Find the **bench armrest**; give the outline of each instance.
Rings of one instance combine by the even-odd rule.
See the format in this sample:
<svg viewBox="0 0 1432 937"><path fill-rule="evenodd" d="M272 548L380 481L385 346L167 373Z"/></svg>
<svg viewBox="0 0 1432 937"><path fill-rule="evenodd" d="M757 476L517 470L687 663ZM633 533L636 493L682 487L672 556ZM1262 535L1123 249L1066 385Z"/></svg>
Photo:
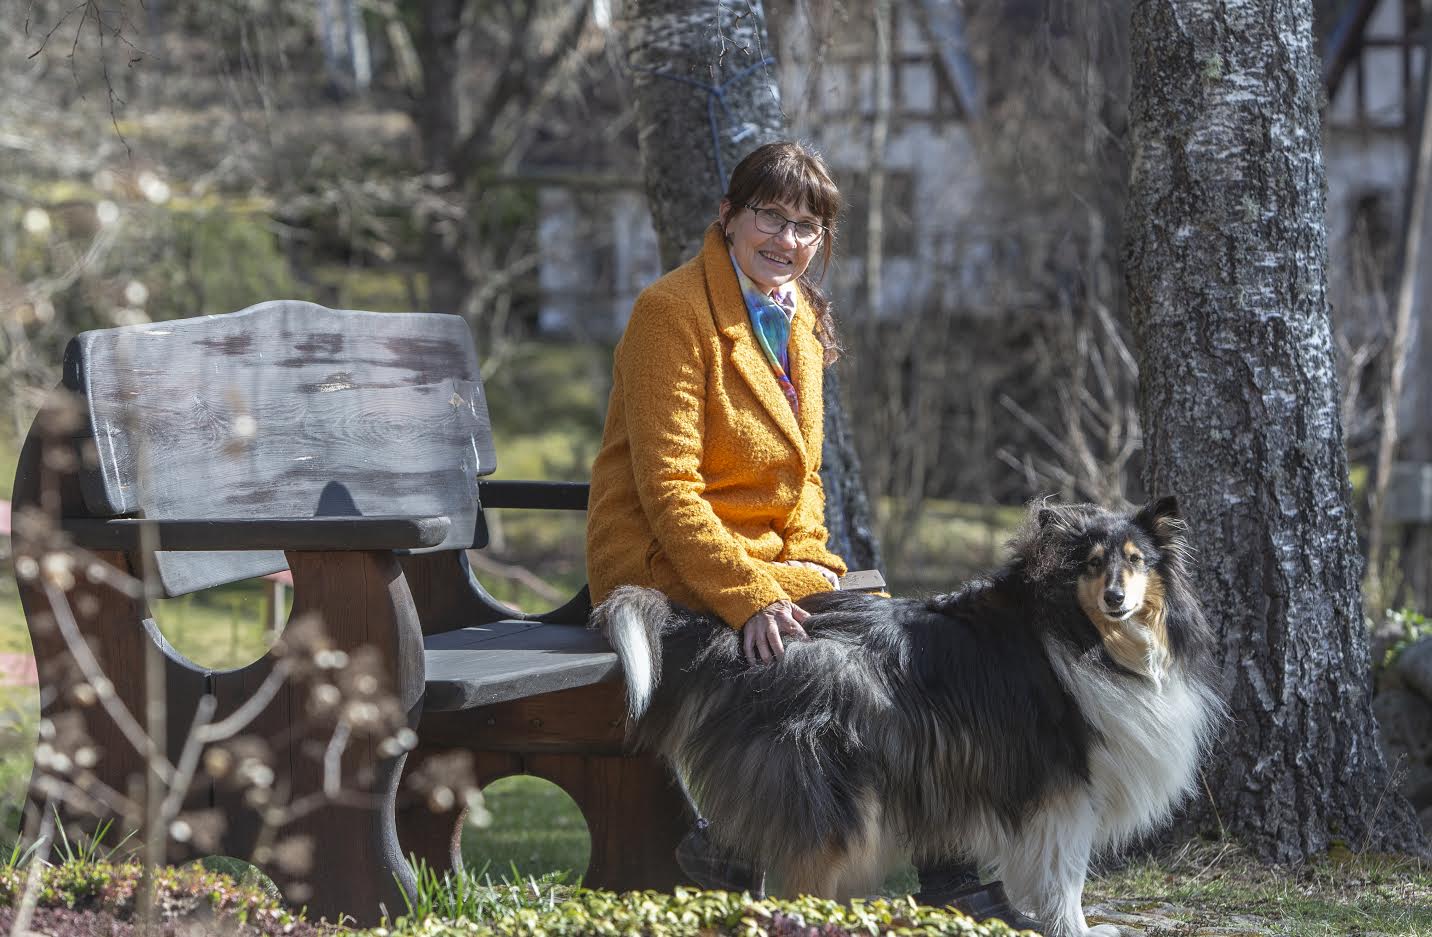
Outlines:
<svg viewBox="0 0 1432 937"><path fill-rule="evenodd" d="M479 483L479 499L483 508L516 508L570 510L587 510L589 484L584 482L519 481L497 480L486 480Z"/></svg>
<svg viewBox="0 0 1432 937"><path fill-rule="evenodd" d="M134 552L149 544L142 533L146 527L152 529L157 549L172 551L282 550L293 551L393 550L436 546L445 540L452 521L446 516L366 516L358 517L191 519L163 519L129 518L113 519L65 518L60 527L80 548Z"/></svg>

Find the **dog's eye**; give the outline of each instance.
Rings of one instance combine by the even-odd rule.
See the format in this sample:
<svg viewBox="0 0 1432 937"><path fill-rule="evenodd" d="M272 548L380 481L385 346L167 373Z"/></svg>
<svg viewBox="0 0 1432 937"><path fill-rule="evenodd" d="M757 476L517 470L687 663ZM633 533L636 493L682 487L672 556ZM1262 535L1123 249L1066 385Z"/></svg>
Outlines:
<svg viewBox="0 0 1432 937"><path fill-rule="evenodd" d="M1097 572L1104 566L1104 559L1100 556L1088 558L1087 567L1090 572Z"/></svg>
<svg viewBox="0 0 1432 937"><path fill-rule="evenodd" d="M1136 553L1128 556L1129 562L1135 566L1140 565L1144 562L1144 557L1141 555Z"/></svg>

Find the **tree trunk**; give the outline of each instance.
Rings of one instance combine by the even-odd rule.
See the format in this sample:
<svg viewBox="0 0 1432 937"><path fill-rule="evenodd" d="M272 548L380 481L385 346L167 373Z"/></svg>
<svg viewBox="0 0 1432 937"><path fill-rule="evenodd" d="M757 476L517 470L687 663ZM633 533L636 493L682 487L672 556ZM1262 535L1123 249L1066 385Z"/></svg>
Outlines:
<svg viewBox="0 0 1432 937"><path fill-rule="evenodd" d="M769 52L762 1L734 3L720 0L635 0L626 46L634 85L639 144L648 197L664 269L671 269L699 251L705 229L714 220L731 171L742 156L761 145L784 138L788 132L775 83L775 64L761 65Z"/></svg>
<svg viewBox="0 0 1432 937"><path fill-rule="evenodd" d="M423 5L416 43L422 66L422 99L415 104L415 116L421 141L425 173L448 179L439 194L443 200L458 206L465 202L466 167L457 163L463 132L463 113L461 101L461 72L464 56L463 20L468 0L433 0ZM431 215L425 220L423 232L427 292L426 303L428 310L465 316L472 283L465 270L463 236L454 218Z"/></svg>
<svg viewBox="0 0 1432 937"><path fill-rule="evenodd" d="M1378 850L1426 848L1410 808L1394 788L1380 754L1370 703L1370 674L1359 587L1361 564L1354 531L1327 304L1318 57L1313 42L1311 0L1146 0L1134 6L1132 21L1131 179L1126 224L1127 275L1140 362L1140 410L1146 449L1145 479L1151 493L1179 495L1201 563L1198 587L1221 638L1222 693L1233 716L1205 769L1209 795L1194 806L1190 821L1205 829L1224 829L1269 859L1293 862L1322 852L1335 842Z"/></svg>
<svg viewBox="0 0 1432 937"><path fill-rule="evenodd" d="M634 0L626 47L634 82L639 141L646 187L664 269L670 269L699 252L705 230L714 219L731 170L745 154L764 144L789 135L774 80L775 63L762 64L771 53L761 0L743 0L739 3L707 0ZM822 455L830 549L845 558L852 568L877 567L879 555L859 468L833 372L828 370L825 385L825 444Z"/></svg>

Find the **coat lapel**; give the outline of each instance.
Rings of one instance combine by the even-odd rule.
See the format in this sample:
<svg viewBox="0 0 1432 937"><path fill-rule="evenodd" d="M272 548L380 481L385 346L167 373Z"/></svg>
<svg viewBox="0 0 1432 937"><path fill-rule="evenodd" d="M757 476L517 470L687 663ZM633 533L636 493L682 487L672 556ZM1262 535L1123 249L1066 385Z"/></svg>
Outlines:
<svg viewBox="0 0 1432 937"><path fill-rule="evenodd" d="M714 224L707 233L702 252L705 276L716 323L722 334L732 342L732 364L750 387L754 395L804 458L806 454L806 438L767 361L754 336L747 311L720 227ZM794 341L792 368L796 371L797 391L803 415L807 408L804 371L794 353L803 343Z"/></svg>
<svg viewBox="0 0 1432 937"><path fill-rule="evenodd" d="M823 412L822 381L824 366L824 351L814 332L814 311L807 302L803 294L799 294L797 309L792 325L791 362L795 387L800 405L799 424L806 451L812 455L818 455L811 449L822 432Z"/></svg>

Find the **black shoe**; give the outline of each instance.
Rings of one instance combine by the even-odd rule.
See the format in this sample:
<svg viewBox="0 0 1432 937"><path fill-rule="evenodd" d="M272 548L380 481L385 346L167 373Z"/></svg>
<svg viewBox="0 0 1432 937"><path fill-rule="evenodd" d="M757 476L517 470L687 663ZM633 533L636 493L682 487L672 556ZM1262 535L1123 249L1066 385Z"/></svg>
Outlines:
<svg viewBox="0 0 1432 937"><path fill-rule="evenodd" d="M946 904L978 921L999 920L1016 930L1027 930L1043 933L1045 928L1041 923L1017 910L1009 901L1001 882L995 881L982 885L978 884L949 896L942 904Z"/></svg>
<svg viewBox="0 0 1432 937"><path fill-rule="evenodd" d="M980 885L979 869L975 864L962 858L930 860L915 863L921 889L913 897L916 902L922 905L938 907L946 905L957 895Z"/></svg>
<svg viewBox="0 0 1432 937"><path fill-rule="evenodd" d="M749 863L719 850L711 840L707 831L710 822L700 817L694 827L679 843L675 851L676 862L685 875L694 883L706 890L722 890L736 892L749 892L756 898L764 897L764 874Z"/></svg>

